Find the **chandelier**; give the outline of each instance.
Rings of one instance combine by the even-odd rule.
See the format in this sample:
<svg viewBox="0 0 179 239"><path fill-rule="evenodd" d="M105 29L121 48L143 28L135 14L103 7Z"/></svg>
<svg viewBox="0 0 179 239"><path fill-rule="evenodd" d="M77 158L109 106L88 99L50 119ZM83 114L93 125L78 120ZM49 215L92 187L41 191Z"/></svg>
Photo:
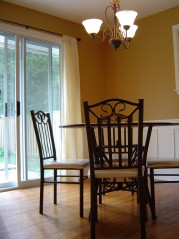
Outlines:
<svg viewBox="0 0 179 239"><path fill-rule="evenodd" d="M125 49L128 49L132 38L133 38L138 27L138 26L133 24L137 15L137 12L130 10L126 10L120 11L120 5L119 0L112 0L111 5L107 6L105 10L105 18L107 25L109 28L107 31L104 29L101 35L97 35L103 22L102 20L98 19L88 19L83 21L82 23L84 26L86 30L95 41L98 45L100 45L104 42L107 37L109 37L109 44L115 49L119 48L121 44L122 44ZM111 23L109 20L109 11L112 10L113 19Z"/></svg>

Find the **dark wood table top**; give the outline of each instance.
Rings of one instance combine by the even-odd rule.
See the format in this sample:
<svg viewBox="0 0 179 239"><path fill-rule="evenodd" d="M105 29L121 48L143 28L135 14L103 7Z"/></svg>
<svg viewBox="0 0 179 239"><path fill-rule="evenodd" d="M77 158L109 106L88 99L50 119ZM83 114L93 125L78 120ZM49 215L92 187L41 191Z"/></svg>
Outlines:
<svg viewBox="0 0 179 239"><path fill-rule="evenodd" d="M176 121L144 121L143 124L144 127L151 127L166 126L175 126L179 125L179 120L178 122ZM63 128L81 128L85 127L85 123L81 123L77 124L73 124L61 125L58 127ZM137 126L137 122L133 122L133 125L136 126ZM94 124L91 125L94 126L94 127L98 125L94 123ZM115 125L117 125L117 124L113 124L115 128ZM106 126L106 124L103 125ZM125 122L124 125L125 127Z"/></svg>

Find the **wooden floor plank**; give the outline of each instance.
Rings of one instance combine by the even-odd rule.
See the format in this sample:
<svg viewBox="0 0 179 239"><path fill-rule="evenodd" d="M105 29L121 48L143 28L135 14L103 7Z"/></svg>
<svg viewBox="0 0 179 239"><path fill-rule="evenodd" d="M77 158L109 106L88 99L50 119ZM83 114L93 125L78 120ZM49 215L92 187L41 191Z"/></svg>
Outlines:
<svg viewBox="0 0 179 239"><path fill-rule="evenodd" d="M45 186L44 215L39 214L39 187L9 191L0 193L0 239L56 239L90 239L90 227L88 219L90 203L89 182L85 180L84 194L84 199L85 203L84 208L84 219L79 218L79 186L63 184L58 186L58 204L53 206L52 186ZM140 239L139 224L139 220L138 207L136 199L136 195L132 195L128 192L117 191L106 195L103 200L103 205L99 205L99 221L96 227L97 236L96 239L105 239L109 238L116 239ZM148 212L148 220L146 224L147 236L148 239L179 239L179 184L156 184L156 200L157 220L153 221L150 216L150 212Z"/></svg>

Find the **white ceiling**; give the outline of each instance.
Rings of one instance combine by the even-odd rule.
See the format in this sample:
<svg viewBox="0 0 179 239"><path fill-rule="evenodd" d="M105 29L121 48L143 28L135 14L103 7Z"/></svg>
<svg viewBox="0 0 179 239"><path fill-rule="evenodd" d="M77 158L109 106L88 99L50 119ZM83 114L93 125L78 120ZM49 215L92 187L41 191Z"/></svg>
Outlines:
<svg viewBox="0 0 179 239"><path fill-rule="evenodd" d="M3 0L7 2L33 9L59 17L65 19L78 23L80 23L84 20L88 18L99 18L104 20L104 15L105 9L109 4L111 0ZM121 10L134 10L138 12L137 20L174 7L179 5L179 0L121 0L120 3Z"/></svg>

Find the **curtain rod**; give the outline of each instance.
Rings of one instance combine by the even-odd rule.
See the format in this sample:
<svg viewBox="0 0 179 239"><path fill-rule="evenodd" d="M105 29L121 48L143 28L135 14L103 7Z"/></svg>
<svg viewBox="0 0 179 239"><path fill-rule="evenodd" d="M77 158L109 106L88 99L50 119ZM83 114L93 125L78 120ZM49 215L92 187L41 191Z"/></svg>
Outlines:
<svg viewBox="0 0 179 239"><path fill-rule="evenodd" d="M32 27L32 26L19 23L15 22L2 19L0 19L0 21L13 24L24 27L27 29L31 29L38 30L43 32L52 34L60 36L63 36L63 34L59 33L46 30L40 28ZM81 41L81 38L76 38L77 41Z"/></svg>

